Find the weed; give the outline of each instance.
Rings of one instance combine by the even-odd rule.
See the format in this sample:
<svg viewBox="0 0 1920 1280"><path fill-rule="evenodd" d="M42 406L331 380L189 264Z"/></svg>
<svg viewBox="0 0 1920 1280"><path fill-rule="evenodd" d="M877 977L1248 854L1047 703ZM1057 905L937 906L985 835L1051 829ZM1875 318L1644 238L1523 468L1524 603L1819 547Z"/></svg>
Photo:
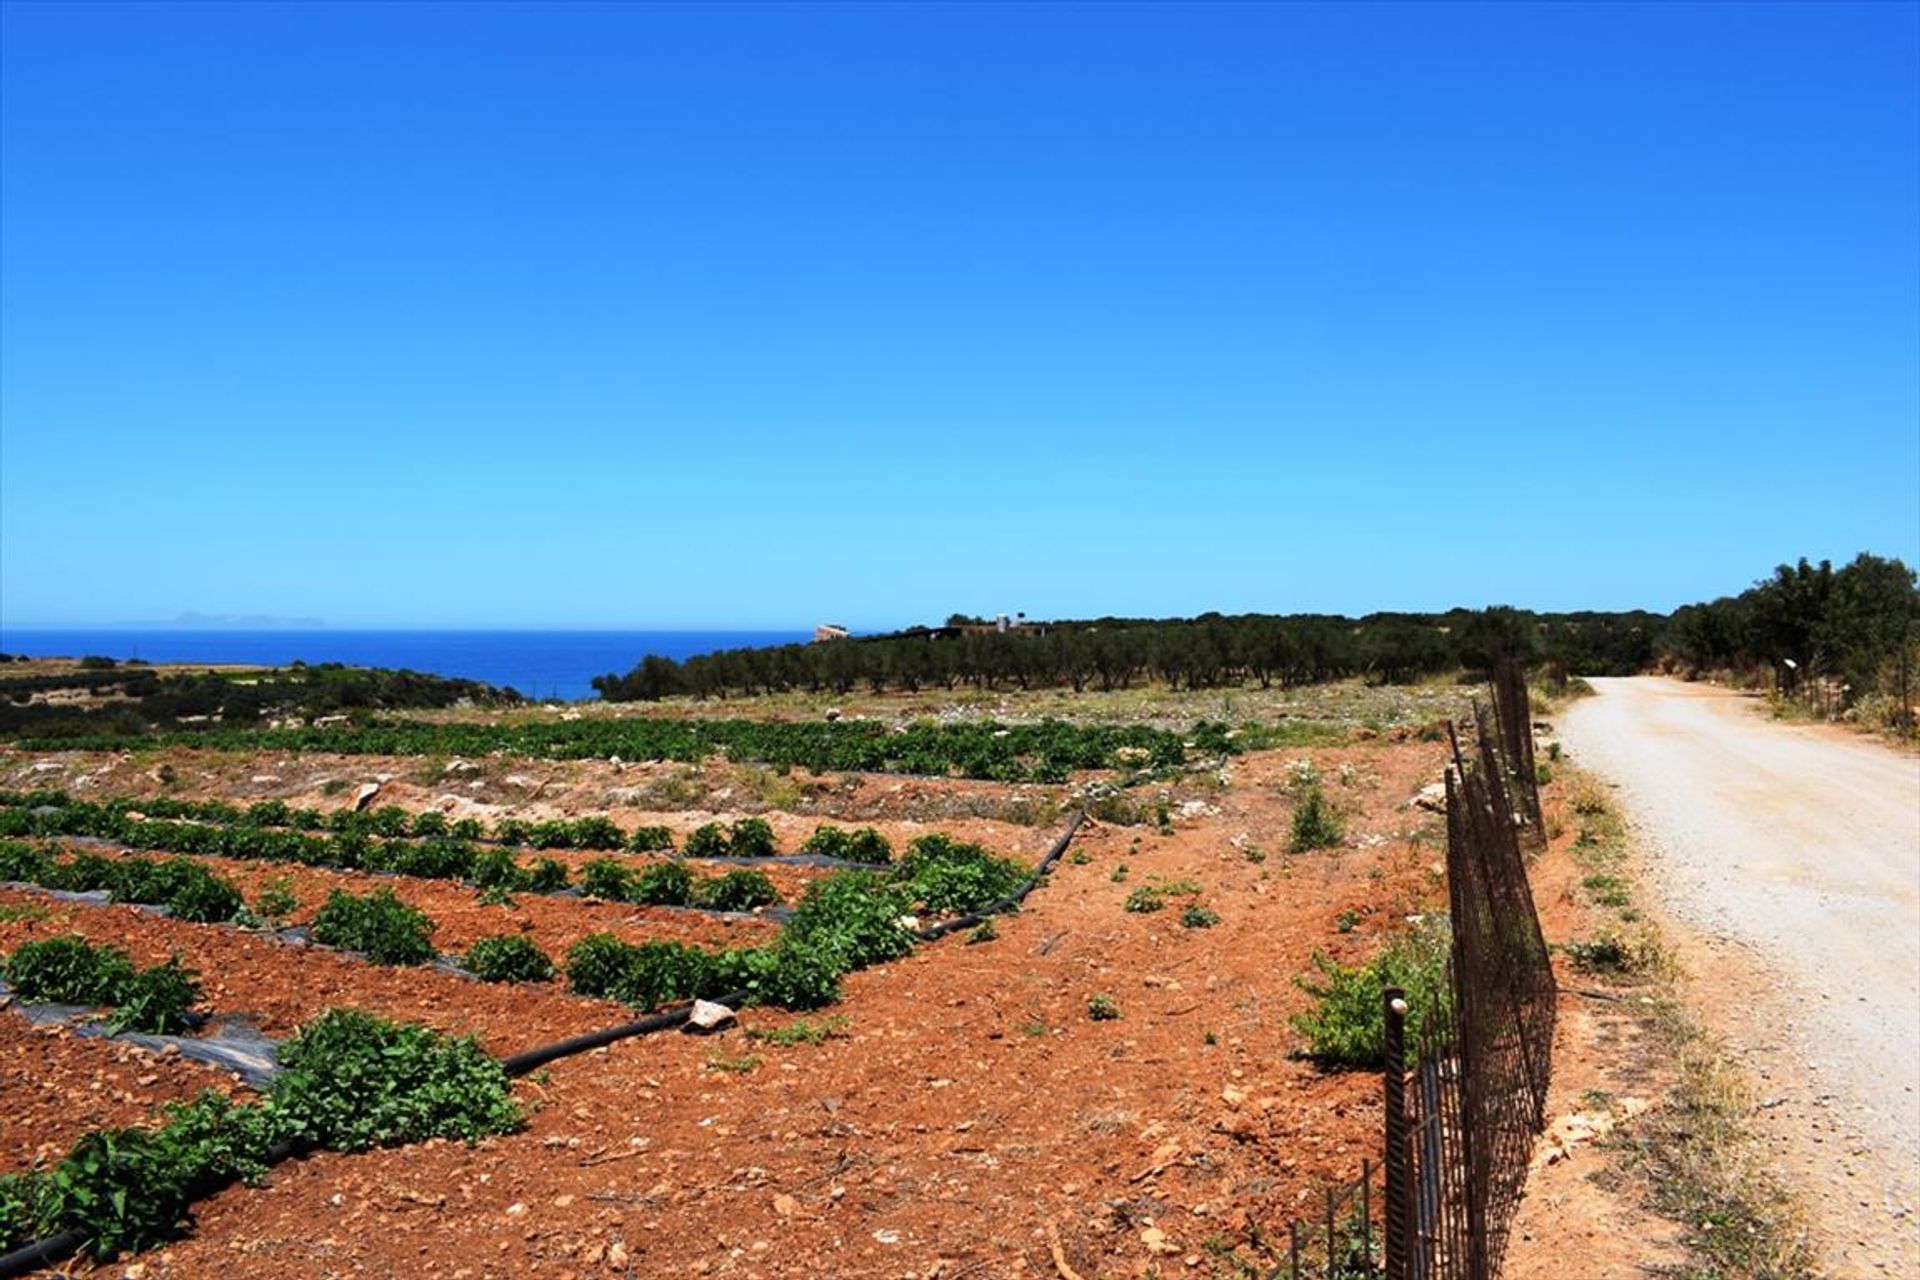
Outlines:
<svg viewBox="0 0 1920 1280"><path fill-rule="evenodd" d="M1163 891L1153 886L1140 886L1128 894L1123 905L1125 911L1133 913L1148 913L1160 911L1166 905Z"/></svg>
<svg viewBox="0 0 1920 1280"><path fill-rule="evenodd" d="M981 944L997 940L999 935L993 919L989 918L983 921L969 932L966 939L967 945Z"/></svg>
<svg viewBox="0 0 1920 1280"><path fill-rule="evenodd" d="M1196 903L1184 908L1180 917L1181 926L1191 929L1202 928L1210 928L1218 924L1221 918L1217 913Z"/></svg>
<svg viewBox="0 0 1920 1280"><path fill-rule="evenodd" d="M1598 905L1618 908L1627 906L1631 903L1627 883L1619 877L1608 873L1595 873L1584 877L1582 886Z"/></svg>
<svg viewBox="0 0 1920 1280"><path fill-rule="evenodd" d="M278 922L288 918L299 908L299 902L292 890L292 880L286 876L272 878L257 894L253 906L254 912L264 920Z"/></svg>
<svg viewBox="0 0 1920 1280"><path fill-rule="evenodd" d="M817 1045L831 1039L845 1039L850 1037L851 1019L845 1014L814 1021L800 1017L783 1026L767 1028L748 1028L745 1033L747 1038L786 1047L801 1045Z"/></svg>
<svg viewBox="0 0 1920 1280"><path fill-rule="evenodd" d="M705 1065L710 1070L726 1073L741 1074L750 1073L762 1065L763 1059L757 1055L749 1054L735 1057L716 1053L707 1058Z"/></svg>
<svg viewBox="0 0 1920 1280"><path fill-rule="evenodd" d="M1118 1004L1111 995L1101 993L1089 998L1087 1009L1089 1018L1095 1021L1119 1020L1122 1015Z"/></svg>
<svg viewBox="0 0 1920 1280"><path fill-rule="evenodd" d="M1297 787L1297 799L1291 823L1289 847L1291 852L1300 853L1340 845L1344 835L1342 822L1316 780Z"/></svg>
<svg viewBox="0 0 1920 1280"><path fill-rule="evenodd" d="M1115 867L1110 876L1110 880L1114 883L1123 883L1127 880L1129 873L1129 866L1123 862Z"/></svg>
<svg viewBox="0 0 1920 1280"><path fill-rule="evenodd" d="M1090 864L1092 860L1091 856L1083 850L1076 850L1068 856L1068 860L1071 865L1082 866Z"/></svg>
<svg viewBox="0 0 1920 1280"><path fill-rule="evenodd" d="M1326 1066L1364 1069L1380 1066L1385 1054L1385 1015L1380 992L1386 986L1404 987L1409 1005L1408 1042L1420 1044L1437 1028L1447 1024L1451 998L1446 972L1449 944L1446 929L1429 924L1396 937L1367 964L1346 967L1317 952L1312 960L1322 979L1296 978L1296 983L1316 1000L1313 1008L1292 1018L1292 1026L1307 1038L1309 1055Z"/></svg>
<svg viewBox="0 0 1920 1280"><path fill-rule="evenodd" d="M1356 928L1360 918L1359 912L1352 908L1342 909L1336 918L1335 924L1337 932L1344 934L1351 933Z"/></svg>
<svg viewBox="0 0 1920 1280"><path fill-rule="evenodd" d="M32 904L0 904L0 923L13 923L45 920L49 914L46 908Z"/></svg>

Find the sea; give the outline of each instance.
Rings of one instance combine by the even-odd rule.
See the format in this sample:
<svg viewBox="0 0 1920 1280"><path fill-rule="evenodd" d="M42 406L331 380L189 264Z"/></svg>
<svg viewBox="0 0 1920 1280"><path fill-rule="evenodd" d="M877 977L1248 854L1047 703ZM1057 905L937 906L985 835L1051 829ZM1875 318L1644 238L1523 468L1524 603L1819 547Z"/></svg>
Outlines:
<svg viewBox="0 0 1920 1280"><path fill-rule="evenodd" d="M629 672L647 654L681 659L718 650L786 644L811 639L811 631L666 630L620 631L395 630L295 629L244 630L219 628L165 629L119 628L74 629L0 628L0 653L42 657L102 656L122 660L137 658L156 663L190 662L283 665L296 661L404 669L479 680L543 700L574 701L599 697L589 682L598 675Z"/></svg>

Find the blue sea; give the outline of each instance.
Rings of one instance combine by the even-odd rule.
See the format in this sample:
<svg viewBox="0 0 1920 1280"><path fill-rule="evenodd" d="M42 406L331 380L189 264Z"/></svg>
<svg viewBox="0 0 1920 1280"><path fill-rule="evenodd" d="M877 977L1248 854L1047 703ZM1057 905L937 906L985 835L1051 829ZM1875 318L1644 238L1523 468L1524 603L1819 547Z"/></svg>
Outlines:
<svg viewBox="0 0 1920 1280"><path fill-rule="evenodd" d="M269 664L338 662L350 665L407 669L513 687L530 698L576 700L597 697L589 682L597 675L627 672L649 653L680 659L722 649L786 644L811 639L811 631L523 631L146 629L136 628L64 629L0 629L0 652L40 657L102 656L146 661Z"/></svg>

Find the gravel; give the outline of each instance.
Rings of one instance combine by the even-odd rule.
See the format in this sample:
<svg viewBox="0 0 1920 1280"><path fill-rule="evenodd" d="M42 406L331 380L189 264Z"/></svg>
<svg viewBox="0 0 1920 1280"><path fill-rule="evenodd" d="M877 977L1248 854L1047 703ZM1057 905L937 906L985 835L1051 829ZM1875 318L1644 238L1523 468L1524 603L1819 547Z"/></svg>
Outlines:
<svg viewBox="0 0 1920 1280"><path fill-rule="evenodd" d="M1655 678L1592 679L1597 696L1569 707L1560 724L1562 740L1576 761L1615 785L1649 859L1654 887L1679 922L1749 950L1774 981L1745 992L1735 1045L1763 1081L1762 1099L1780 1093L1783 1079L1814 1105L1786 1110L1805 1136L1830 1151L1810 1188L1833 1238L1844 1242L1865 1227L1879 1237L1867 1274L1885 1274L1891 1248L1897 1269L1920 1260L1920 976L1920 759L1835 729L1771 723L1746 699L1716 689ZM1877 1187L1868 1196L1829 1194L1858 1174Z"/></svg>

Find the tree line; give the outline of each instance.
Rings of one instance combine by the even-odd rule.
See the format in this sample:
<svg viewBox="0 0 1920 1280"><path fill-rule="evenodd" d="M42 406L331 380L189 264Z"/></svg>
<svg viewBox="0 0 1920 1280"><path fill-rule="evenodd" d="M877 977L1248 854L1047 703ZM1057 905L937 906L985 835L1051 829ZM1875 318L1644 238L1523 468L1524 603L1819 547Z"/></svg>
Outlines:
<svg viewBox="0 0 1920 1280"><path fill-rule="evenodd" d="M1663 655L1671 666L1691 674L1719 671L1769 678L1789 695L1816 681L1839 682L1841 706L1854 706L1874 698L1894 701L1897 721L1906 722L1916 649L1920 644L1920 597L1915 571L1898 559L1863 553L1836 570L1830 561L1785 563L1742 593L1680 608L1670 618Z"/></svg>
<svg viewBox="0 0 1920 1280"><path fill-rule="evenodd" d="M1502 655L1589 674L1623 674L1645 669L1654 660L1665 617L1645 611L1540 614L1501 606L1436 614L1378 613L1357 619L1334 615L1204 615L1183 621L1111 618L1050 623L1038 631L927 630L821 643L724 650L679 661L649 654L628 673L599 676L592 684L609 701L652 700L675 695L709 698L800 690L838 693L939 688L1116 690L1157 681L1175 689L1293 686L1359 676L1380 683L1403 683L1455 671L1485 671Z"/></svg>

